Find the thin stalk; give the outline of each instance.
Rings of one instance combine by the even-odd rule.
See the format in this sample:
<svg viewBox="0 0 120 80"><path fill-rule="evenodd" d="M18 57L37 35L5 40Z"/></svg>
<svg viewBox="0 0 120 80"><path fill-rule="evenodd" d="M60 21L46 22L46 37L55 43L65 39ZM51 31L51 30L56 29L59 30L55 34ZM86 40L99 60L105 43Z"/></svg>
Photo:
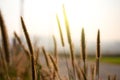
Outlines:
<svg viewBox="0 0 120 80"><path fill-rule="evenodd" d="M29 52L22 43L21 39L20 38L17 34L18 33L14 32L14 35L20 45L23 49L27 55L28 59L30 59L30 53Z"/></svg>
<svg viewBox="0 0 120 80"><path fill-rule="evenodd" d="M24 22L22 16L21 18L21 22L24 34L25 34L26 39L29 50L31 54L31 59L32 71L32 80L36 80L36 74L34 62L34 53L33 49L30 38L28 33Z"/></svg>
<svg viewBox="0 0 120 80"><path fill-rule="evenodd" d="M6 74L6 79L9 80L10 80L8 69L6 61L4 56L3 51L0 46L0 51L1 55L0 55L3 62L4 69Z"/></svg>
<svg viewBox="0 0 120 80"><path fill-rule="evenodd" d="M81 37L81 47L82 55L83 65L85 76L87 76L86 63L86 48L85 39L85 35L84 28L82 28Z"/></svg>
<svg viewBox="0 0 120 80"><path fill-rule="evenodd" d="M53 64L56 74L57 73L59 80L62 80L59 73L58 67L55 62L54 58L49 54L50 59Z"/></svg>
<svg viewBox="0 0 120 80"><path fill-rule="evenodd" d="M97 37L97 47L96 60L96 74L97 80L99 80L99 69L100 57L100 30L98 30Z"/></svg>
<svg viewBox="0 0 120 80"><path fill-rule="evenodd" d="M61 27L60 22L60 21L57 14L56 13L56 17L58 25L60 35L61 41L62 46L64 47L65 45L63 36Z"/></svg>
<svg viewBox="0 0 120 80"><path fill-rule="evenodd" d="M58 64L58 57L57 46L57 42L54 35L53 36L54 48L54 55L56 64Z"/></svg>
<svg viewBox="0 0 120 80"><path fill-rule="evenodd" d="M5 23L1 12L0 10L0 24L2 36L3 45L4 49L3 47L5 54L5 59L8 65L10 62L10 58L9 45L9 40L7 31Z"/></svg>
<svg viewBox="0 0 120 80"><path fill-rule="evenodd" d="M64 6L63 4L63 12L65 24L67 36L70 50L71 56L71 63L73 68L74 80L76 80L75 69L75 65L74 62L75 64L74 51L72 42L71 35L69 25L69 24L66 13Z"/></svg>

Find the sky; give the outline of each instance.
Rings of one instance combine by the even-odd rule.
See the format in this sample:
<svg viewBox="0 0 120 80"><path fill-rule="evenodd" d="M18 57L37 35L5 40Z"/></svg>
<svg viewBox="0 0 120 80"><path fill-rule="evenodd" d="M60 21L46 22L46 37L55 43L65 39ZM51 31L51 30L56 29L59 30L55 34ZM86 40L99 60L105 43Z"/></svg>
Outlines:
<svg viewBox="0 0 120 80"><path fill-rule="evenodd" d="M101 40L104 41L120 41L120 0L0 0L0 9L4 18L8 31L12 37L14 31L15 31L20 35L21 35L22 29L20 25L21 6L21 1L24 1L23 8L23 12L22 14L29 33L31 34L29 35L46 36L50 36L55 35L59 40L59 32L57 23L56 19L56 15L57 13L60 20L64 36L66 39L66 35L64 23L62 9L62 5L64 4L69 22L70 26L71 33L73 40L80 40L81 28L83 27L85 28L86 40L91 41L96 41L97 31L99 28L101 32Z"/></svg>

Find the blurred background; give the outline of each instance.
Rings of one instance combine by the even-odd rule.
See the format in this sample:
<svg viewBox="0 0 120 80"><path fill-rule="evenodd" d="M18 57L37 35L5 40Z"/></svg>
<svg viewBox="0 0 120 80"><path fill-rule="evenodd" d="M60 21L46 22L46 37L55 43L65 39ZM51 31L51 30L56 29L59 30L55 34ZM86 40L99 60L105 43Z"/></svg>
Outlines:
<svg viewBox="0 0 120 80"><path fill-rule="evenodd" d="M13 32L16 31L21 37L23 40L23 34L20 22L20 16L23 16L27 28L31 38L35 43L35 41L39 43L38 46L45 46L46 49L52 51L54 48L52 36L53 34L56 37L59 50L59 51L63 51L60 41L60 39L58 27L56 19L56 15L57 13L60 20L64 36L66 48L68 51L68 46L65 29L62 10L62 6L64 3L69 22L72 38L76 52L77 53L81 52L80 51L81 29L83 27L85 28L86 42L87 50L88 54L95 54L96 50L96 44L97 30L100 29L101 33L101 48L102 54L116 55L120 55L120 4L120 0L33 0L0 0L0 9L4 17L8 32L9 32L9 37L11 41L13 37Z"/></svg>

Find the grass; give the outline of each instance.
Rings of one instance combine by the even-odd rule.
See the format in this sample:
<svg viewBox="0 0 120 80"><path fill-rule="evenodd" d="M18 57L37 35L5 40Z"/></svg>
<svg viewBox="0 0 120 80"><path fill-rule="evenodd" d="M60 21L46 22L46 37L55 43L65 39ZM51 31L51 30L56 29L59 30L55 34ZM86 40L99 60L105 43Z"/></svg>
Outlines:
<svg viewBox="0 0 120 80"><path fill-rule="evenodd" d="M0 46L0 65L3 65L1 66L0 67L0 71L3 70L3 72L0 72L0 80L15 80L19 78L21 79L19 80L26 80L24 79L31 80L89 80L89 77L87 76L91 75L91 80L99 80L102 78L100 77L99 76L99 68L100 62L109 62L117 64L120 64L120 57L100 57L101 53L100 48L100 30L98 30L96 43L97 44L96 49L96 58L95 56L90 58L88 56L87 58L86 47L87 46L86 44L84 28L82 29L81 34L81 41L80 45L81 47L80 49L82 50L77 59L74 50L75 50L74 45L72 41L71 32L69 25L69 23L66 12L64 6L63 7L63 12L66 31L69 47L70 53L69 51L68 56L65 53L64 57L66 60L66 64L65 62L68 72L67 70L68 74L63 76L67 77L66 78L62 77L59 70L60 70L58 65L58 60L60 56L58 56L58 50L56 49L60 49L57 46L57 41L55 37L56 36L53 36L54 46L54 54L50 54L44 47L39 47L37 51L31 42L30 36L25 25L24 19L21 16L21 23L25 38L26 38L27 47L25 47L18 35L15 32L14 34L19 44L16 43L12 46L9 45L9 41L7 33L5 24L3 18L0 11L0 23L2 35L2 40L3 46ZM60 27L60 22L58 16L56 16L58 24L61 40L62 47L64 48L64 54L66 51L64 47L66 46L64 42L64 39L62 34L62 30ZM46 61L46 66L41 63L39 59L39 53L39 49L41 49L44 55L43 55ZM89 65L87 64L88 60L89 59L96 61L96 63L91 65L91 74L88 73ZM18 52L18 51L15 53L16 49L17 51L19 47L19 49L23 49L24 52ZM9 47L11 48L11 52L14 53L14 54L9 53ZM69 64L68 66L68 62L67 59L70 61L71 65ZM109 77L108 75L108 79L112 77L114 77L110 75ZM111 80L116 80L116 75L115 78ZM10 64L6 64L10 62L12 63ZM79 61L81 61L80 65L79 62ZM3 53L4 53L6 54L4 55ZM27 53L27 55L24 54ZM69 55L71 57L68 57ZM5 68L3 67L4 65L5 67ZM65 76L69 75L68 76L68 77ZM2 52L3 51L4 49L4 52ZM12 56L9 56L10 55ZM3 76L4 75L6 76ZM25 76L26 75L28 76Z"/></svg>
<svg viewBox="0 0 120 80"><path fill-rule="evenodd" d="M116 64L120 65L120 57L102 57L100 61L104 63Z"/></svg>
<svg viewBox="0 0 120 80"><path fill-rule="evenodd" d="M114 64L117 65L115 64L120 65L120 56L116 57L118 56L102 56L100 60L100 62L105 63ZM90 56L89 55L88 60L93 61L95 61L96 58L94 56Z"/></svg>

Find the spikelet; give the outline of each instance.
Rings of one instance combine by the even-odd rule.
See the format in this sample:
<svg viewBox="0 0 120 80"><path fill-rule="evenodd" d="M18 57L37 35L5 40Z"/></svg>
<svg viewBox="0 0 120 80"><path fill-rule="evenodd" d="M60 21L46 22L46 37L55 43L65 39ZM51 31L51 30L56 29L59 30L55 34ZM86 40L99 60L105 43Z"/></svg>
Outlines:
<svg viewBox="0 0 120 80"><path fill-rule="evenodd" d="M97 53L96 57L99 58L100 56L100 30L98 30L97 37Z"/></svg>
<svg viewBox="0 0 120 80"><path fill-rule="evenodd" d="M86 59L86 48L85 39L85 35L84 28L82 28L81 37L81 50L82 54L80 55L82 55L83 65L85 76L87 76L87 72Z"/></svg>
<svg viewBox="0 0 120 80"><path fill-rule="evenodd" d="M82 57L83 62L85 62L86 58L86 48L85 39L85 35L84 28L82 28L81 37L81 45Z"/></svg>
<svg viewBox="0 0 120 80"><path fill-rule="evenodd" d="M34 63L35 65L34 60L34 52L32 46L31 41L29 37L29 35L26 28L25 24L22 17L21 18L21 22L24 34L25 34L26 39L29 50L31 54L31 59L32 71L32 80L36 80L36 75L35 66Z"/></svg>
<svg viewBox="0 0 120 80"><path fill-rule="evenodd" d="M68 40L68 43L71 44L72 43L71 39L71 35L70 31L69 24L66 13L64 6L63 4L63 12L65 24L66 31Z"/></svg>
<svg viewBox="0 0 120 80"><path fill-rule="evenodd" d="M9 45L10 47L9 42L8 35L5 23L3 19L3 17L1 11L0 12L0 23L2 36L3 45L5 54L5 59L8 65L10 62L10 58Z"/></svg>
<svg viewBox="0 0 120 80"><path fill-rule="evenodd" d="M60 27L60 22L57 14L56 13L56 17L58 25L60 36L62 45L64 48L65 45L63 36L61 26Z"/></svg>
<svg viewBox="0 0 120 80"><path fill-rule="evenodd" d="M96 60L96 79L99 79L99 69L100 57L100 30L98 30L97 37L97 47Z"/></svg>
<svg viewBox="0 0 120 80"><path fill-rule="evenodd" d="M71 57L71 63L73 68L74 78L76 80L75 77L76 79L75 75L76 77L75 72L75 66L74 62L75 64L74 51L72 42L71 35L69 25L69 24L66 13L64 6L63 4L63 13L65 24L67 36L70 49Z"/></svg>
<svg viewBox="0 0 120 80"><path fill-rule="evenodd" d="M57 42L54 35L53 35L54 47L54 55L56 64L58 64L58 57L57 46Z"/></svg>

